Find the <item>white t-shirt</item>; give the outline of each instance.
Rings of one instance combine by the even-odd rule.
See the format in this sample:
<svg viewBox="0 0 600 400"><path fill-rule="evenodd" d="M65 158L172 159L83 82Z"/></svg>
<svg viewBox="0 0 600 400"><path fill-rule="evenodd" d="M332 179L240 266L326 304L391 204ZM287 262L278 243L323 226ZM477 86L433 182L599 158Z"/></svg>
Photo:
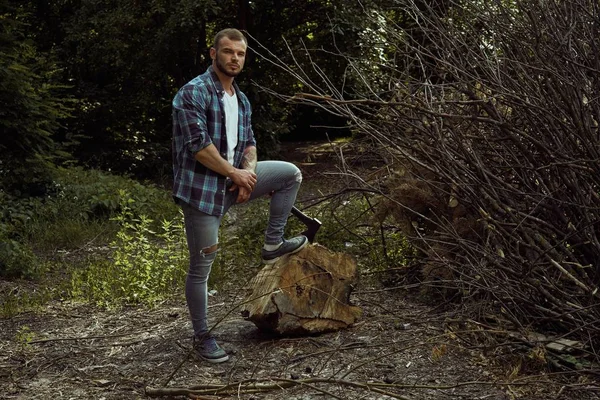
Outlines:
<svg viewBox="0 0 600 400"><path fill-rule="evenodd" d="M226 132L227 140L227 154L229 163L233 165L234 159L234 155L235 149L238 143L238 103L235 91L232 96L225 92L223 98L225 113Z"/></svg>

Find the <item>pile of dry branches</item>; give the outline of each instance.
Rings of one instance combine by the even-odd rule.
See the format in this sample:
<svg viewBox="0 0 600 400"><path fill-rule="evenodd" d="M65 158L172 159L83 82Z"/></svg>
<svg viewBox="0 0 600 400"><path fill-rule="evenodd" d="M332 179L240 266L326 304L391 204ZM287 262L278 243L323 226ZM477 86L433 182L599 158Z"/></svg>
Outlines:
<svg viewBox="0 0 600 400"><path fill-rule="evenodd" d="M395 215L414 245L421 249L426 281L441 276L467 304L477 305L482 312L500 312L519 328L540 327L565 335L575 334L593 348L600 345L600 130L600 6L596 0L530 0L507 2L484 0L477 2L441 2L437 9L407 1L395 2L393 13L369 12L366 17L384 21L378 32L389 53L388 61L377 64L345 57L355 80L368 90L347 94L315 65L314 71L305 71L265 55L274 63L287 70L308 89L287 100L318 106L347 117L360 136L373 144L369 150L388 162L386 179L375 182L364 180L363 184L387 198L386 210Z"/></svg>

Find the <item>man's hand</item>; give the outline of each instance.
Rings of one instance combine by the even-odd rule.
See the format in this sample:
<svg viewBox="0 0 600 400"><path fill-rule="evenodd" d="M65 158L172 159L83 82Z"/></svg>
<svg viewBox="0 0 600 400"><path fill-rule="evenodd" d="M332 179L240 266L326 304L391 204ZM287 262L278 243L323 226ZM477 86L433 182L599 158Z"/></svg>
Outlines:
<svg viewBox="0 0 600 400"><path fill-rule="evenodd" d="M230 178L234 184L240 187L246 188L251 192L256 184L257 177L253 169L245 166L241 169L235 168L224 159L221 156L214 145L210 143L210 145L199 151L195 155L195 159L208 168L222 175Z"/></svg>
<svg viewBox="0 0 600 400"><path fill-rule="evenodd" d="M232 187L243 189L248 190L247 197L253 191L257 181L257 176L254 171L256 167L256 148L253 146L247 148L244 152L243 168L239 169L234 167L221 157L213 144L209 145L195 154L195 159L208 168L218 173L231 179L234 185Z"/></svg>
<svg viewBox="0 0 600 400"><path fill-rule="evenodd" d="M253 171L245 169L240 169L234 168L232 172L229 173L228 177L232 180L234 184L231 188L237 187L248 190L251 194L257 181L257 176Z"/></svg>
<svg viewBox="0 0 600 400"><path fill-rule="evenodd" d="M248 188L240 187L239 186L235 184L228 190L234 192L232 191L239 190L238 195L236 201L239 204L244 203L248 201L251 195L252 191L247 189Z"/></svg>

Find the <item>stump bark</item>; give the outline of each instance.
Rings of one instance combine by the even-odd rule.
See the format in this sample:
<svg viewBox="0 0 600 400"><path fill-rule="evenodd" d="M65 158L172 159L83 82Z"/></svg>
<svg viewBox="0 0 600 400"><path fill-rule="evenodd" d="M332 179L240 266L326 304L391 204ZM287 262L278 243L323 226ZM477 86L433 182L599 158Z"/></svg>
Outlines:
<svg viewBox="0 0 600 400"><path fill-rule="evenodd" d="M361 314L361 309L350 304L349 299L353 286L358 280L356 262L348 255L331 251L320 245L316 244L308 246L296 254L283 257L273 265L265 266L250 283L252 291L242 309L242 317L251 321L260 329L284 335L293 335L314 334L346 328L357 320Z"/></svg>

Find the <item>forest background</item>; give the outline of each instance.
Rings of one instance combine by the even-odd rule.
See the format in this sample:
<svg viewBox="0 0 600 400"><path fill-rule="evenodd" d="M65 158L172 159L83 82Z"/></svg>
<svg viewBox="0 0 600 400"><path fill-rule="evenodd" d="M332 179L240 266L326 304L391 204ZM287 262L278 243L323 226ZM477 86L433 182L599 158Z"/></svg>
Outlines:
<svg viewBox="0 0 600 400"><path fill-rule="evenodd" d="M0 1L0 274L4 277L2 315L7 318L57 299L79 299L108 308L133 303L153 304L181 291L186 262L179 212L170 201L170 102L177 89L209 66L208 50L214 33L229 25L247 31L251 52L238 82L253 104L253 123L261 158L277 156L282 141L327 140L336 145L337 175L331 191L309 186L304 206L325 221L323 243L332 249L351 252L385 284L416 288L423 299L438 301L491 328L514 332L550 366L597 372L600 325L600 145L600 12L596 0L460 1L306 1L114 0ZM265 216L253 208L232 242L235 249L221 258L212 278L215 284L232 272L228 267L253 254L247 248L257 248L255 231ZM543 332L554 341L567 339L577 356L555 353L528 333Z"/></svg>

